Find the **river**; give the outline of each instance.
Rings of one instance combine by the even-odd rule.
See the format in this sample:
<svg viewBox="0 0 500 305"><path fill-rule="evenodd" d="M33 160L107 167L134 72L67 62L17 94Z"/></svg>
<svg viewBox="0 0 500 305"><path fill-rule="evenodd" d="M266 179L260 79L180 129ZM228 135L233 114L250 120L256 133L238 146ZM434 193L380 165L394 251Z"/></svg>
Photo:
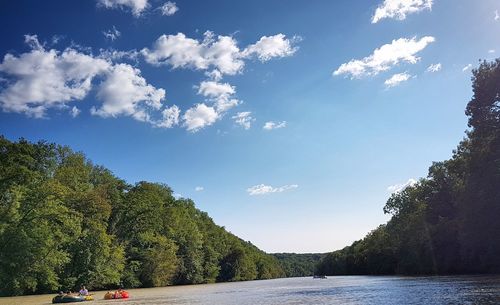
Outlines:
<svg viewBox="0 0 500 305"><path fill-rule="evenodd" d="M194 304L220 305L233 304L249 305L326 304L371 304L375 305L426 304L441 305L462 304L500 304L500 276L455 276L411 277L389 276L335 276L327 279L293 278L229 283L183 286L173 286L161 288L139 289L130 289L131 298L124 301L102 299L105 292L95 292L96 300L84 304L118 304L137 305L146 304L150 305L165 304L179 305ZM8 297L0 298L0 305L19 305L50 304L53 295L37 295L35 296Z"/></svg>

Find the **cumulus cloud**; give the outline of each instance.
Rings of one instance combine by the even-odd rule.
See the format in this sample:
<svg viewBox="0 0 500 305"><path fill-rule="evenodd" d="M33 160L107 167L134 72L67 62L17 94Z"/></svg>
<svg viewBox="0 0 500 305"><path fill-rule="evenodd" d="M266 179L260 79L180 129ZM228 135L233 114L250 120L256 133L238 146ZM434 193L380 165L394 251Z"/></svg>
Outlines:
<svg viewBox="0 0 500 305"><path fill-rule="evenodd" d="M30 52L22 54L18 57L9 53L5 55L3 61L0 65L0 72L8 76L7 84L0 93L0 104L2 109L7 112L23 113L29 116L40 118L45 116L47 110L51 108L64 108L67 102L84 99L92 87L92 79L96 76L107 72L111 67L110 62L81 53L73 49L67 49L62 52L54 50L45 50L34 35L26 38L29 45L33 48Z"/></svg>
<svg viewBox="0 0 500 305"><path fill-rule="evenodd" d="M410 187L416 184L417 182L417 180L410 178L406 183L402 183L389 186L387 189L388 192L393 193L398 193L402 191L408 187Z"/></svg>
<svg viewBox="0 0 500 305"><path fill-rule="evenodd" d="M70 102L84 100L93 88L96 88L96 97L101 104L91 108L91 114L103 117L129 116L137 120L149 123L158 127L170 127L178 123L179 111L176 105L169 108L164 108L162 102L165 97L165 90L151 85L142 77L140 70L124 63L114 63L110 60L83 53L74 49L68 48L61 52L53 49L47 51L38 40L36 36L30 36L25 40L32 48L31 52L23 53L17 57L8 53L0 64L0 73L7 76L6 83L0 92L0 106L3 111L21 113L37 118L44 117L49 109L67 109ZM76 117L81 111L74 105L69 112L71 116ZM93 84L97 79L99 84Z"/></svg>
<svg viewBox="0 0 500 305"><path fill-rule="evenodd" d="M242 51L238 46L236 41L233 37L220 35L216 37L213 32L207 31L201 41L191 38L186 37L182 32L175 35L162 35L156 40L151 49L145 47L141 52L148 63L155 65L169 65L175 68L191 68L201 70L216 69L221 74L233 75L241 72L245 64L244 59L254 55L262 61L266 61L278 57L283 57L292 55L298 49L294 45L294 40L289 39L283 34L279 34L272 36L264 36L256 43L249 46Z"/></svg>
<svg viewBox="0 0 500 305"><path fill-rule="evenodd" d="M232 116L232 118L237 124L241 126L245 129L247 130L250 129L251 125L251 122L255 120L254 119L253 117L252 119L251 112L238 112L236 115Z"/></svg>
<svg viewBox="0 0 500 305"><path fill-rule="evenodd" d="M286 185L278 187L273 187L269 185L261 184L247 188L247 190L248 194L252 196L257 195L263 195L273 193L280 193L289 190L298 188L297 184Z"/></svg>
<svg viewBox="0 0 500 305"><path fill-rule="evenodd" d="M200 186L196 186L195 189L196 192L199 192L204 190L204 187Z"/></svg>
<svg viewBox="0 0 500 305"><path fill-rule="evenodd" d="M149 7L148 0L98 0L98 5L106 8L110 8L115 9L115 8L126 9L130 9L133 15L136 17L140 16L142 12L148 8Z"/></svg>
<svg viewBox="0 0 500 305"><path fill-rule="evenodd" d="M416 37L410 39L404 38L393 40L390 44L386 44L377 49L370 55L360 60L353 59L347 63L344 63L332 74L337 75L350 75L351 78L359 78L364 76L375 75L383 71L385 71L402 62L413 64L419 61L420 58L415 55L421 51L429 44L435 41L435 38L431 36L426 36L418 40Z"/></svg>
<svg viewBox="0 0 500 305"><path fill-rule="evenodd" d="M462 68L462 71L465 72L471 68L472 68L472 64L468 64Z"/></svg>
<svg viewBox="0 0 500 305"><path fill-rule="evenodd" d="M382 19L387 18L393 18L399 20L405 20L408 14L416 13L427 9L432 10L433 0L385 0L376 10L372 18L372 23L376 23Z"/></svg>
<svg viewBox="0 0 500 305"><path fill-rule="evenodd" d="M291 40L287 39L285 35L281 33L273 36L264 36L259 39L256 43L249 46L243 50L242 54L244 57L248 57L254 55L260 60L264 62L276 57L284 57L293 55L298 48L293 46L294 41L298 41L300 39L296 37Z"/></svg>
<svg viewBox="0 0 500 305"><path fill-rule="evenodd" d="M199 103L187 110L183 116L183 125L188 131L195 132L207 126L209 126L216 122L219 117L219 115L214 107L208 106L203 103Z"/></svg>
<svg viewBox="0 0 500 305"><path fill-rule="evenodd" d="M169 1L165 3L160 7L159 8L163 16L171 16L175 14L179 9L176 4L177 3Z"/></svg>
<svg viewBox="0 0 500 305"><path fill-rule="evenodd" d="M147 110L149 108L153 110L159 110L162 106L161 102L165 97L165 89L157 89L151 85L147 84L146 80L140 75L140 70L133 67L127 64L116 64L109 72L105 80L101 83L97 95L103 102L100 108L93 108L90 113L104 117L116 117L122 115L131 116L137 120L151 123L153 122Z"/></svg>
<svg viewBox="0 0 500 305"><path fill-rule="evenodd" d="M206 32L202 41L186 37L182 32L175 35L163 35L158 38L151 49L144 48L141 52L148 63L155 65L169 65L175 68L192 68L200 70L206 70L213 67L222 73L233 75L241 71L245 63L240 58L240 52L236 42L232 37L226 36L219 36L215 38L213 32Z"/></svg>
<svg viewBox="0 0 500 305"><path fill-rule="evenodd" d="M174 105L170 107L166 107L162 112L162 120L161 120L155 123L156 127L169 128L171 128L179 124L180 109L175 105Z"/></svg>
<svg viewBox="0 0 500 305"><path fill-rule="evenodd" d="M431 72L431 73L440 71L442 67L441 63L436 63L438 64L431 64L426 70L427 72Z"/></svg>
<svg viewBox="0 0 500 305"><path fill-rule="evenodd" d="M267 123L266 121L263 127L264 130L269 130L278 129L286 127L287 122L285 121L278 122L268 121Z"/></svg>
<svg viewBox="0 0 500 305"><path fill-rule="evenodd" d="M106 39L113 41L120 37L121 36L121 32L117 30L115 26L113 26L112 29L108 30L109 31L104 31L102 32Z"/></svg>
<svg viewBox="0 0 500 305"><path fill-rule="evenodd" d="M204 81L200 83L197 93L207 98L208 101L213 102L216 109L218 113L222 113L242 103L237 99L233 97L236 91L234 86L227 83L222 83L215 81Z"/></svg>
<svg viewBox="0 0 500 305"><path fill-rule="evenodd" d="M404 82L410 79L411 75L405 72L403 73L401 73L395 74L385 81L384 83L386 86L388 88L397 86L403 82Z"/></svg>

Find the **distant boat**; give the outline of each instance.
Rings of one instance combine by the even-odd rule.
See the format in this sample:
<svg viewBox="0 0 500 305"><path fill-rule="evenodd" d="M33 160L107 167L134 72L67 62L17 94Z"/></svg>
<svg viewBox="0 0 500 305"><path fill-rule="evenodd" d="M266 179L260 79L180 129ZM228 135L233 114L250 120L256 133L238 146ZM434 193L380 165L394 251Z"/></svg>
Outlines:
<svg viewBox="0 0 500 305"><path fill-rule="evenodd" d="M313 275L313 279L326 279L328 278L324 275Z"/></svg>

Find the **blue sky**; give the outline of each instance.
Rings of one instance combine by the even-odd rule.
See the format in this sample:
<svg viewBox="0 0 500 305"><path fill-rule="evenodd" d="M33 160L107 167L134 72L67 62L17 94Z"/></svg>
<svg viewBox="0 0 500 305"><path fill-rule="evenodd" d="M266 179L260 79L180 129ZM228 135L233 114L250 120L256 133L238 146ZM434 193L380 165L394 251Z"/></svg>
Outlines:
<svg viewBox="0 0 500 305"><path fill-rule="evenodd" d="M427 174L427 168L432 162L447 159L464 134L466 127L465 105L471 96L471 69L482 59L494 59L500 51L500 5L499 1L433 0L321 1L202 1L108 0L62 1L4 1L0 3L0 133L12 140L22 137L35 141L42 139L72 147L131 183L143 180L168 183L178 195L191 198L220 225L269 252L327 252L344 247L387 220L381 209L391 192Z"/></svg>

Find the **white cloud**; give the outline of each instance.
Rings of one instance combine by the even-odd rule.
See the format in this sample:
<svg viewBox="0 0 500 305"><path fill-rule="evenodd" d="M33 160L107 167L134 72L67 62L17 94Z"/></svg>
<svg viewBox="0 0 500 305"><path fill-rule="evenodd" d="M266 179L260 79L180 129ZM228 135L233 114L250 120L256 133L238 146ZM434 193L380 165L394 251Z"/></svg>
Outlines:
<svg viewBox="0 0 500 305"><path fill-rule="evenodd" d="M468 70L472 67L472 64L468 64L462 68L463 73L464 72Z"/></svg>
<svg viewBox="0 0 500 305"><path fill-rule="evenodd" d="M494 15L494 20L497 21L500 19L500 16L498 10L495 10Z"/></svg>
<svg viewBox="0 0 500 305"><path fill-rule="evenodd" d="M298 188L298 184L286 185L279 187L273 187L268 185L262 184L260 184L247 188L247 191L251 196L256 195L263 195L271 193L280 193L289 190L293 189Z"/></svg>
<svg viewBox="0 0 500 305"><path fill-rule="evenodd" d="M73 118L77 117L80 113L81 111L75 106L74 105L71 109L70 113Z"/></svg>
<svg viewBox="0 0 500 305"><path fill-rule="evenodd" d="M405 183L397 184L389 186L387 189L388 192L393 193L398 193L402 191L408 187L413 186L417 183L417 180L411 178Z"/></svg>
<svg viewBox="0 0 500 305"><path fill-rule="evenodd" d="M491 49L487 51L489 52L487 53L492 54L496 52L496 50L495 49Z"/></svg>
<svg viewBox="0 0 500 305"><path fill-rule="evenodd" d="M297 48L293 46L293 42L298 40L299 38L291 39L293 40L287 39L285 35L281 33L273 36L264 36L259 39L256 43L248 46L242 53L245 57L256 55L260 60L264 62L276 57L284 57L293 55L296 52Z"/></svg>
<svg viewBox="0 0 500 305"><path fill-rule="evenodd" d="M173 106L165 108L162 112L162 117L163 117L161 121L156 122L156 127L169 128L171 128L179 124L180 109L175 105L173 105Z"/></svg>
<svg viewBox="0 0 500 305"><path fill-rule="evenodd" d="M395 74L385 81L384 83L386 86L388 88L397 86L403 82L404 82L410 79L411 75L405 72L403 73L401 73Z"/></svg>
<svg viewBox="0 0 500 305"><path fill-rule="evenodd" d="M25 39L25 41L24 41L31 49L36 50L44 50L44 45L39 42L38 37L37 35L33 35L27 34L28 35L24 35Z"/></svg>
<svg viewBox="0 0 500 305"><path fill-rule="evenodd" d="M426 71L431 73L440 71L442 68L442 64L440 63L436 63L438 64L432 64L428 67Z"/></svg>
<svg viewBox="0 0 500 305"><path fill-rule="evenodd" d="M67 102L84 99L92 87L92 79L96 76L107 72L112 65L105 60L81 53L73 49L67 49L62 52L54 50L45 50L35 36L29 36L26 41L33 48L30 52L22 54L18 57L9 53L5 55L3 61L0 65L0 73L6 74L9 78L7 84L0 93L0 106L4 111L20 113L39 118L45 116L47 110L51 108L64 108Z"/></svg>
<svg viewBox="0 0 500 305"><path fill-rule="evenodd" d="M293 54L298 48L293 45L298 39L289 39L283 34L279 34L272 36L262 36L259 41L254 44L250 45L242 51L239 48L236 41L233 37L220 35L216 37L213 32L206 31L202 41L186 37L182 32L175 35L163 35L158 38L151 49L145 47L141 52L148 63L155 65L170 65L174 68L191 68L201 70L216 69L219 76L223 74L233 75L241 72L245 65L244 60L254 55L262 61L267 61L273 58L289 56Z"/></svg>
<svg viewBox="0 0 500 305"><path fill-rule="evenodd" d="M162 106L161 102L165 96L165 89L158 89L147 83L145 79L141 76L139 70L127 64L117 64L111 69L106 78L100 85L97 95L103 102L102 107L92 109L92 114L104 117L116 117L122 115L131 116L137 120L152 123L153 122L147 109L159 111Z"/></svg>
<svg viewBox="0 0 500 305"><path fill-rule="evenodd" d="M113 41L120 37L121 36L121 32L117 30L115 26L113 26L112 29L108 30L109 31L104 31L102 32L106 39Z"/></svg>
<svg viewBox="0 0 500 305"><path fill-rule="evenodd" d="M383 71L389 70L392 67L402 62L413 64L415 64L420 58L415 55L424 49L429 44L435 41L435 38L430 36L426 36L418 40L414 37L410 39L404 38L393 40L390 44L386 44L377 49L374 50L373 54L360 60L352 60L347 63L343 63L333 74L338 75L344 74L349 75L353 78L358 78L370 75L375 75Z"/></svg>
<svg viewBox="0 0 500 305"><path fill-rule="evenodd" d="M183 125L187 128L188 131L195 132L205 127L213 124L220 117L216 110L212 107L208 106L203 103L200 104L197 104L191 108L187 110L183 116L183 121L184 121Z"/></svg>
<svg viewBox="0 0 500 305"><path fill-rule="evenodd" d="M221 73L233 75L241 71L245 63L240 58L240 52L235 40L231 37L227 36L218 36L216 40L212 32L206 32L202 41L186 37L182 32L175 35L163 35L158 38L154 44L152 49L144 48L141 52L148 63L156 65L170 65L174 68L192 68L200 70L206 70L212 67L220 71Z"/></svg>
<svg viewBox="0 0 500 305"><path fill-rule="evenodd" d="M220 83L216 81L204 81L199 84L198 90L198 94L202 95L210 101L214 103L215 108L218 113L222 113L242 103L237 99L232 97L236 91L234 86L227 83Z"/></svg>
<svg viewBox="0 0 500 305"><path fill-rule="evenodd" d="M34 49L17 57L8 53L0 64L0 73L7 76L5 85L0 92L0 106L3 111L21 113L38 118L46 116L46 112L50 109L67 109L70 102L83 100L95 87L97 92L96 97L101 104L91 107L91 113L103 117L130 116L137 120L149 123L158 127L169 127L178 123L179 109L175 106L163 109L162 101L166 95L164 89L158 89L147 83L141 75L141 71L126 63L113 64L111 60L83 53L74 49L68 48L61 52L53 49L46 51L35 36L28 36L26 42ZM81 111L74 105L69 111L70 115L76 117ZM92 84L96 79L100 84Z"/></svg>
<svg viewBox="0 0 500 305"><path fill-rule="evenodd" d="M268 130L270 130L282 128L286 127L287 122L285 121L277 122L269 121L264 124L263 129Z"/></svg>
<svg viewBox="0 0 500 305"><path fill-rule="evenodd" d="M98 5L102 6L106 8L127 8L131 10L133 15L136 17L140 16L143 11L149 7L148 0L98 0Z"/></svg>
<svg viewBox="0 0 500 305"><path fill-rule="evenodd" d="M204 187L200 186L196 186L195 189L196 192L199 192L204 190Z"/></svg>
<svg viewBox="0 0 500 305"><path fill-rule="evenodd" d="M433 0L385 0L376 10L372 18L372 23L376 23L382 19L387 18L392 18L400 20L404 20L408 14L419 12L426 9L431 10L433 4Z"/></svg>
<svg viewBox="0 0 500 305"><path fill-rule="evenodd" d="M251 125L251 122L255 120L251 116L251 112L238 112L236 115L232 116L232 119L234 119L236 123L243 127L243 128L247 130L250 129Z"/></svg>
<svg viewBox="0 0 500 305"><path fill-rule="evenodd" d="M159 9L161 10L162 15L167 16L171 16L175 14L179 9L176 4L175 2L167 1L169 2L165 2Z"/></svg>

